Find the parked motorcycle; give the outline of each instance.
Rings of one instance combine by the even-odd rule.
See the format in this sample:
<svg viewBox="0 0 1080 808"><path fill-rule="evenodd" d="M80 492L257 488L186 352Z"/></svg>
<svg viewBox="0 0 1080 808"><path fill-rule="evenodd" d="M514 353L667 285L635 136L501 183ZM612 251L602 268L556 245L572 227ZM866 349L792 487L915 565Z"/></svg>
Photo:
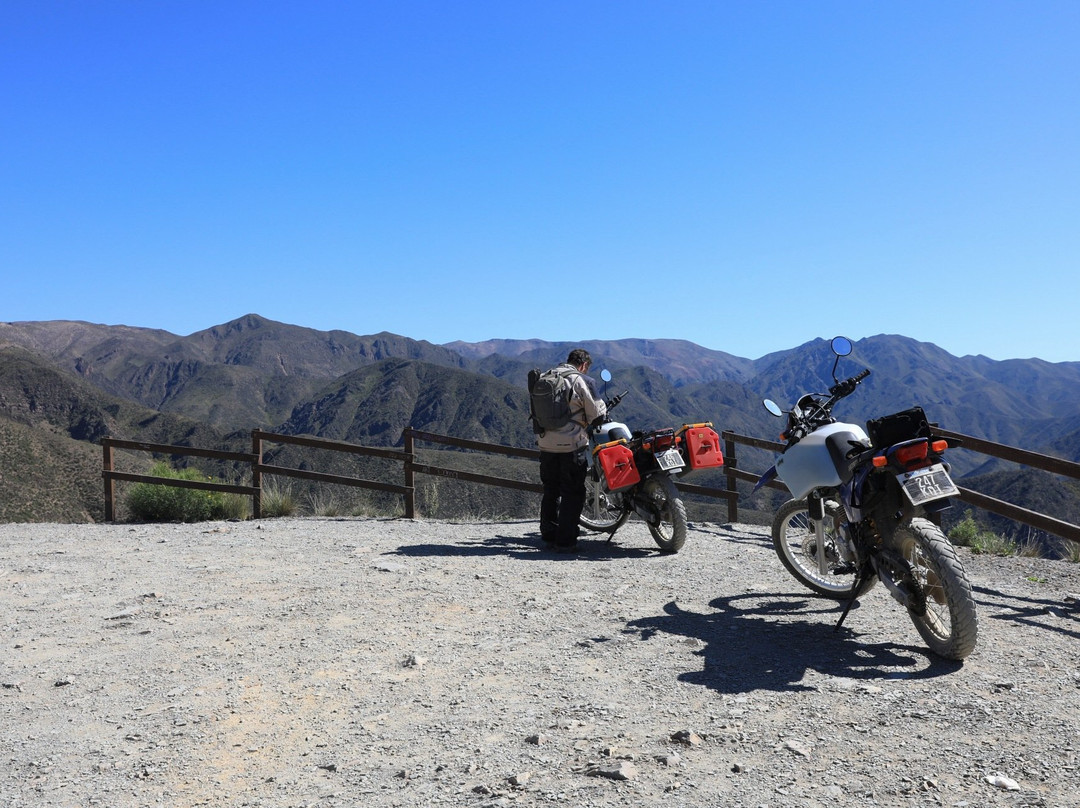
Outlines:
<svg viewBox="0 0 1080 808"><path fill-rule="evenodd" d="M723 462L718 435L708 422L684 425L678 430L671 428L632 432L624 423L612 420L609 415L589 426L589 448L590 466L586 479L586 502L579 522L586 529L612 535L635 513L644 519L655 542L664 553L676 553L684 546L687 535L687 519L685 507L674 482L675 478L697 469L720 467ZM606 401L609 414L625 396L625 392ZM610 372L603 370L600 377L610 382Z"/></svg>
<svg viewBox="0 0 1080 808"><path fill-rule="evenodd" d="M776 417L787 416L787 426L781 438L787 444L775 464L759 480L754 490L777 477L794 497L780 507L772 526L773 545L784 567L808 589L823 596L848 601L837 627L843 623L855 599L867 593L879 579L908 613L920 635L935 654L954 661L966 658L976 647L978 624L971 586L955 550L934 519L958 492L941 457L951 442L936 435L919 406L869 421L865 431L857 424L837 421L831 414L835 403L852 393L870 373L868 369L840 382L835 374L841 357L851 354L852 343L839 336L833 340L833 385L827 394L804 394L787 414L772 400L765 399L765 408Z"/></svg>

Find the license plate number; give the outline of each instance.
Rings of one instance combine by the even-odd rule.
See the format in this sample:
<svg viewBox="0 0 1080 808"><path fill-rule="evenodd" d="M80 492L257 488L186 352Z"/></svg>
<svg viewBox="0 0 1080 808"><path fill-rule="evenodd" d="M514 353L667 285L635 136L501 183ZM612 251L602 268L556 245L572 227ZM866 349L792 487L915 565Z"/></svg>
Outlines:
<svg viewBox="0 0 1080 808"><path fill-rule="evenodd" d="M912 504L917 505L952 496L957 496L959 492L943 465L937 464L932 466L899 475L899 479L908 498Z"/></svg>
<svg viewBox="0 0 1080 808"><path fill-rule="evenodd" d="M684 467L685 463L680 452L676 449L671 449L655 455L658 464L662 470L668 471Z"/></svg>

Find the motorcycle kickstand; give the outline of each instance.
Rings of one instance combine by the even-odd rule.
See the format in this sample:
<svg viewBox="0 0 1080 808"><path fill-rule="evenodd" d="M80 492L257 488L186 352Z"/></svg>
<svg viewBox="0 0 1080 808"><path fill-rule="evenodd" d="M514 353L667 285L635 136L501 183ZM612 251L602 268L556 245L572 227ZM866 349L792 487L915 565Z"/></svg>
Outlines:
<svg viewBox="0 0 1080 808"><path fill-rule="evenodd" d="M848 615L851 608L857 598L856 594L859 590L865 578L867 568L866 565L862 565L857 573L852 587L851 594L839 619L834 628L834 632L839 631Z"/></svg>

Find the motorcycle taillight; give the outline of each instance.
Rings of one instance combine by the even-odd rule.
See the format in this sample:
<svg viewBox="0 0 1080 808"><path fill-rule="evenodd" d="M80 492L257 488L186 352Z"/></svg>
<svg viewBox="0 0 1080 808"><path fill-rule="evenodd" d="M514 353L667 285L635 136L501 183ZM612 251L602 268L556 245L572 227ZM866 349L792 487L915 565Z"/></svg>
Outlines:
<svg viewBox="0 0 1080 808"><path fill-rule="evenodd" d="M902 467L906 469L916 468L920 466L928 464L927 459L929 451L929 443L925 440L921 440L905 445L896 448L894 456L897 463Z"/></svg>
<svg viewBox="0 0 1080 808"><path fill-rule="evenodd" d="M676 445L676 438L673 430L669 429L655 431L647 437L644 443L644 448L655 453L666 451Z"/></svg>

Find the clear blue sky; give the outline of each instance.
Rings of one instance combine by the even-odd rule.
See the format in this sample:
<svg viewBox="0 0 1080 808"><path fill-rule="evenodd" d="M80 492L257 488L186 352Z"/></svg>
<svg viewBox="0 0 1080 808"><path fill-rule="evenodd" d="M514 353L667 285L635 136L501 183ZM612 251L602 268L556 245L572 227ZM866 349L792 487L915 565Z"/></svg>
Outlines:
<svg viewBox="0 0 1080 808"><path fill-rule="evenodd" d="M317 329L394 333L423 340L680 338L750 359L841 332L856 339L888 332L931 342L956 355L1080 361L1080 1L1033 1L553 2L241 2L192 0L35 2L0 4L0 321L74 319L192 333L249 313Z"/></svg>

